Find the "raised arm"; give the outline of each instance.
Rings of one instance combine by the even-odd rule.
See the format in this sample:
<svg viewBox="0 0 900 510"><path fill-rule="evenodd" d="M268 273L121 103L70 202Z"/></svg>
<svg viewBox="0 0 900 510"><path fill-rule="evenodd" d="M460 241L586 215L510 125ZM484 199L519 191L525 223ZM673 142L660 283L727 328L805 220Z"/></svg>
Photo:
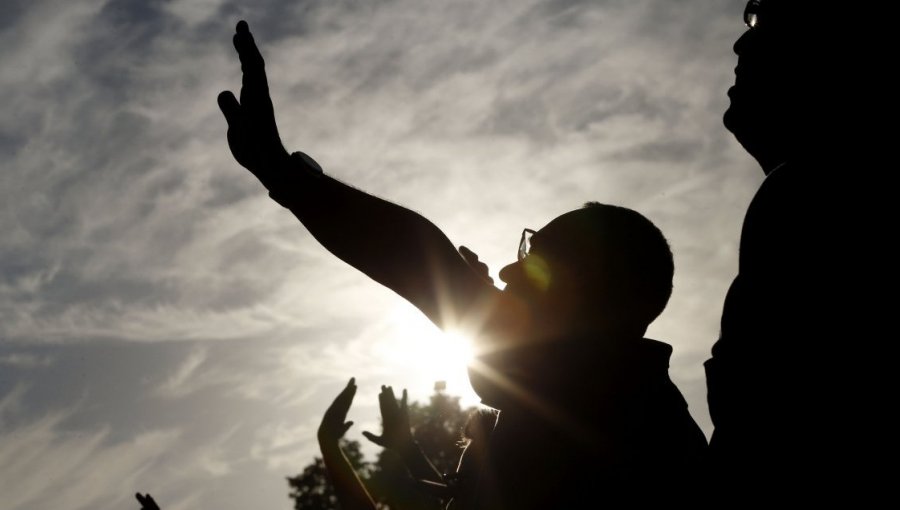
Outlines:
<svg viewBox="0 0 900 510"><path fill-rule="evenodd" d="M350 463L339 446L339 441L353 423L345 421L357 388L352 378L345 388L335 399L324 415L318 431L318 440L328 474L334 486L336 495L343 510L373 510L377 507Z"/></svg>
<svg viewBox="0 0 900 510"><path fill-rule="evenodd" d="M440 327L446 328L476 310L496 327L496 317L515 317L513 312L503 312L499 291L473 271L446 236L433 224L415 212L360 191L323 174L317 163L300 152L290 156L281 143L269 94L263 59L245 21L240 21L233 42L242 63L243 77L240 103L230 91L219 94L219 105L227 120L229 145L237 161L256 175L277 202L290 209L318 241L333 254L411 302Z"/></svg>

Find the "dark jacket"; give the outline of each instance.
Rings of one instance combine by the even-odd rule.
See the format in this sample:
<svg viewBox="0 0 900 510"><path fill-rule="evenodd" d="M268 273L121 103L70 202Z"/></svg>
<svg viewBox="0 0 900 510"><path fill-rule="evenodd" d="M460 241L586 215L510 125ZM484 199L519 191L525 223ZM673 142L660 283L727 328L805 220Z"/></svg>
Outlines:
<svg viewBox="0 0 900 510"><path fill-rule="evenodd" d="M706 439L690 415L685 400L667 375L671 346L649 339L589 339L539 343L510 352L484 356L483 367L501 367L491 376L504 380L493 386L479 379L490 375L474 374L475 383L504 395L498 425L489 440L487 462L482 473L478 508L584 508L604 504L628 505L695 501L695 487L702 482Z"/></svg>

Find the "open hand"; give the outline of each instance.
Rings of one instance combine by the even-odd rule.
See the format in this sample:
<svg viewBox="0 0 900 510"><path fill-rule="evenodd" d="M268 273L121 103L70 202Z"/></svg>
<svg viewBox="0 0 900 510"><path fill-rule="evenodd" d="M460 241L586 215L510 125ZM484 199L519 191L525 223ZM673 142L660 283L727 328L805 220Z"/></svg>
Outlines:
<svg viewBox="0 0 900 510"><path fill-rule="evenodd" d="M218 104L228 123L228 142L233 155L238 162L253 173L267 188L271 189L279 168L288 160L289 156L280 139L275 119L273 106L269 93L264 61L249 30L247 22L242 20L237 25L233 41L242 66L243 77L239 103L231 91L222 91L218 97Z"/></svg>
<svg viewBox="0 0 900 510"><path fill-rule="evenodd" d="M143 495L139 493L136 493L135 496L137 500L141 503L141 510L160 510L160 508L150 494Z"/></svg>
<svg viewBox="0 0 900 510"><path fill-rule="evenodd" d="M320 442L336 442L343 437L346 432L352 425L353 421L345 421L357 389L355 382L355 378L351 378L346 386L338 395L326 411L324 415L318 431L318 437Z"/></svg>
<svg viewBox="0 0 900 510"><path fill-rule="evenodd" d="M413 437L410 428L407 401L407 392L404 388L399 406L391 386L383 386L379 397L379 401L382 418L382 425L383 431L380 437L364 430L363 435L372 442L385 448L400 451L413 443Z"/></svg>

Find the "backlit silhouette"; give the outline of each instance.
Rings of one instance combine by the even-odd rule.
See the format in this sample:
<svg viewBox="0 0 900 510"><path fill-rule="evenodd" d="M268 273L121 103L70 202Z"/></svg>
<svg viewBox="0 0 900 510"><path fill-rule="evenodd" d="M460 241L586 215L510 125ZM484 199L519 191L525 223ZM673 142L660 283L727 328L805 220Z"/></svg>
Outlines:
<svg viewBox="0 0 900 510"><path fill-rule="evenodd" d="M644 502L679 498L690 492L685 483L695 477L706 442L688 413L686 403L667 375L670 346L643 337L649 324L663 311L672 289L672 256L664 237L650 221L630 209L593 203L558 217L537 231L524 230L516 261L500 270L500 279L507 284L503 292L493 287L471 251L462 256L435 225L412 211L359 191L324 174L320 166L303 153L288 154L280 141L261 56L245 22L239 22L234 40L244 71L240 102L229 91L219 95L219 104L228 122L228 140L234 157L260 180L275 201L289 209L327 250L411 302L441 328L463 328L475 337L480 355L469 371L472 384L484 403L502 410L497 426L491 434L482 471L489 474L476 482L478 505L484 508L545 508L551 504L571 507L599 497L605 502Z"/></svg>
<svg viewBox="0 0 900 510"><path fill-rule="evenodd" d="M739 58L724 124L762 167L766 177L748 209L741 234L739 270L725 301L720 337L707 364L709 408L715 427L710 446L717 504L723 507L773 501L812 503L869 500L890 485L869 457L888 446L885 404L895 398L881 378L890 372L880 346L885 340L885 306L879 289L887 275L885 233L894 229L879 210L878 189L885 189L884 144L877 141L874 117L885 108L874 79L882 46L873 41L881 32L877 20L891 18L868 5L831 2L754 0L748 3L745 19L748 28L733 47Z"/></svg>

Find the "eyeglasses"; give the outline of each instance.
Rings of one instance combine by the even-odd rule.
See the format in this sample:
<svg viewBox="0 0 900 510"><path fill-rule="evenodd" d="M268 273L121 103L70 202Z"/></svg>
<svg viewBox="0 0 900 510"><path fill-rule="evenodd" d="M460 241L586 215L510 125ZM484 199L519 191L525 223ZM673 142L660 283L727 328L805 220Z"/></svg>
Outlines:
<svg viewBox="0 0 900 510"><path fill-rule="evenodd" d="M759 17L762 0L750 0L747 4L743 16L744 22L748 28L756 28L759 22Z"/></svg>
<svg viewBox="0 0 900 510"><path fill-rule="evenodd" d="M522 233L519 244L518 251L518 261L523 261L527 257L529 252L531 248L531 238L537 232L531 229L525 228Z"/></svg>

